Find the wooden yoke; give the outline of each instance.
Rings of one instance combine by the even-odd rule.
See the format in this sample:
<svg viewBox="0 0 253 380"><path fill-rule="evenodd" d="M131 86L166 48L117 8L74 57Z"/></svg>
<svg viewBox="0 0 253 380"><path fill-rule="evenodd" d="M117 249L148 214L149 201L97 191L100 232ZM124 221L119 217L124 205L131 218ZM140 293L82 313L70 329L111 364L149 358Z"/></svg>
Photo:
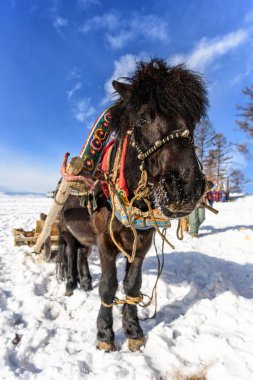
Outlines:
<svg viewBox="0 0 253 380"><path fill-rule="evenodd" d="M94 176L104 150L109 141L111 134L108 128L111 119L110 108L103 111L96 121L88 136L82 149L78 157L72 158L70 163L67 166L67 160L70 153L66 153L62 164L61 173L63 178L56 194L52 205L48 215L45 221L43 229L34 247L35 253L40 253L43 244L45 243L51 232L52 225L59 214L71 191L73 188L80 195L88 194L94 190ZM84 172L85 175L80 175Z"/></svg>
<svg viewBox="0 0 253 380"><path fill-rule="evenodd" d="M67 181L63 178L52 204L44 224L43 229L38 238L34 247L34 253L39 254L43 245L50 234L53 225L62 208L68 197L70 193L70 187Z"/></svg>
<svg viewBox="0 0 253 380"><path fill-rule="evenodd" d="M70 153L66 153L62 164L61 173L63 177L59 187L56 193L52 204L49 212L47 216L44 224L43 229L38 238L34 247L34 253L39 254L43 245L46 241L50 234L53 225L68 197L72 188L76 185L81 185L83 193L88 193L93 186L94 182L92 178L85 177L80 174L83 168L83 161L80 157L76 157L72 158L70 163L67 166L67 160Z"/></svg>

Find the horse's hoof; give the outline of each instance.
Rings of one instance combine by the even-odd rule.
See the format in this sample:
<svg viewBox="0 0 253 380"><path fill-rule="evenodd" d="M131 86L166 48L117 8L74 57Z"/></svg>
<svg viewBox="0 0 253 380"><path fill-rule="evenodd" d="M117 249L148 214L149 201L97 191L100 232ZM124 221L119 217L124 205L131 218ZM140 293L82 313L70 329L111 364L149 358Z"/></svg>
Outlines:
<svg viewBox="0 0 253 380"><path fill-rule="evenodd" d="M72 291L74 290L66 290L65 295L65 296L69 296L68 297L72 296L74 292Z"/></svg>
<svg viewBox="0 0 253 380"><path fill-rule="evenodd" d="M129 338L128 343L129 350L133 352L140 351L138 350L142 349L140 348L145 346L145 339L144 337L137 339L135 339Z"/></svg>
<svg viewBox="0 0 253 380"><path fill-rule="evenodd" d="M92 284L90 283L81 283L80 285L80 289L86 292L89 291L90 291L94 288L92 288Z"/></svg>
<svg viewBox="0 0 253 380"><path fill-rule="evenodd" d="M97 346L96 344L97 349L102 350L106 352L113 352L117 350L115 345L114 342L109 342L97 341Z"/></svg>

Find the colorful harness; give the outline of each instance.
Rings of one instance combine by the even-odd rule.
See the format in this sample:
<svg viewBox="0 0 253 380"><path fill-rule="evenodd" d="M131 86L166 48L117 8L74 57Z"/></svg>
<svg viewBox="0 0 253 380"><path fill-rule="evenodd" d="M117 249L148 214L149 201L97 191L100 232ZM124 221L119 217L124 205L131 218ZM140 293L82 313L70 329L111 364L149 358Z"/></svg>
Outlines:
<svg viewBox="0 0 253 380"><path fill-rule="evenodd" d="M111 141L113 136L109 130L109 124L111 119L110 108L102 113L96 121L78 157L83 160L84 176L72 176L66 173L67 156L64 162L62 173L67 181L72 181L76 180L81 182L84 188L88 183L90 189L90 181L98 176L98 172L101 168L105 180L99 178L104 193L112 207L118 220L125 226L137 229L162 228L167 228L171 226L170 219L163 216L161 212L157 209L152 209L148 200L147 173L144 168L146 159L163 145L175 138L183 137L191 140L188 130L180 131L176 131L172 134L157 142L150 148L146 152L142 152L141 148L137 143L135 137L135 124L126 136L121 149L117 148L116 156L119 156L113 160L117 163L114 169L114 176L113 181L109 174L111 153L113 149L115 140ZM140 171L141 169L141 176L139 186L142 182L142 192L145 192L145 201L148 206L148 211L144 212L133 205L135 199L130 201L124 173L127 149L129 143L136 148L138 158L141 162ZM145 171L146 181L142 181L142 176Z"/></svg>
<svg viewBox="0 0 253 380"><path fill-rule="evenodd" d="M83 159L84 169L86 173L92 176L94 175L96 171L102 155L110 138L110 134L108 130L109 124L111 118L110 109L106 109L98 118L93 126L85 143L79 155L79 157Z"/></svg>
<svg viewBox="0 0 253 380"><path fill-rule="evenodd" d="M170 220L161 214L158 209L152 210L153 214L151 217L150 211L143 212L138 208L130 205L130 202L128 198L129 192L126 183L124 172L125 163L126 159L126 154L128 143L128 134L124 140L121 158L120 163L119 175L115 182L114 186L115 190L113 196L113 200L108 197L108 192L104 192L108 199L111 206L114 201L115 211L115 215L120 222L127 227L131 226L130 225L130 218L133 218L133 222L134 226L137 230L142 230L147 229L154 228L154 224L153 217L155 218L156 223L159 228L167 228L171 226ZM104 173L108 173L110 165L110 160L111 154L114 144L111 144L104 154L101 168Z"/></svg>

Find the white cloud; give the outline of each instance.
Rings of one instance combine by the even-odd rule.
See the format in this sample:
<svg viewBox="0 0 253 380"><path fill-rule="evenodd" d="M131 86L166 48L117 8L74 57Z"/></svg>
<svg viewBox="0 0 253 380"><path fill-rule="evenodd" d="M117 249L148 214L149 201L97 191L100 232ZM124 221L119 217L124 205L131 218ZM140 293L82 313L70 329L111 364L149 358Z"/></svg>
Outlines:
<svg viewBox="0 0 253 380"><path fill-rule="evenodd" d="M55 15L54 14L53 21L53 25L56 29L59 34L61 34L61 32L63 28L68 26L68 20L59 16Z"/></svg>
<svg viewBox="0 0 253 380"><path fill-rule="evenodd" d="M88 121L90 117L94 115L96 110L95 109L91 104L90 105L91 99L89 98L82 98L84 99L79 99L76 103L74 107L73 113L75 118L79 121L81 122Z"/></svg>
<svg viewBox="0 0 253 380"><path fill-rule="evenodd" d="M95 16L92 18L88 20L80 27L79 31L85 34L93 30L106 29L110 31L112 31L119 28L120 26L120 17L115 13L106 13L101 16Z"/></svg>
<svg viewBox="0 0 253 380"><path fill-rule="evenodd" d="M95 108L91 104L91 99L86 97L82 98L80 96L80 92L77 97L77 92L82 89L83 85L81 74L81 70L77 67L73 67L67 76L67 79L73 87L67 91L67 99L72 109L73 114L74 118L82 123L85 122L89 126L90 122L90 118L95 114Z"/></svg>
<svg viewBox="0 0 253 380"><path fill-rule="evenodd" d="M71 81L74 80L79 80L81 77L81 72L80 68L76 67L73 67L70 71L67 76L67 80Z"/></svg>
<svg viewBox="0 0 253 380"><path fill-rule="evenodd" d="M81 82L77 82L74 86L73 88L68 91L67 92L67 97L69 101L72 97L73 97L76 92L82 88L82 84Z"/></svg>
<svg viewBox="0 0 253 380"><path fill-rule="evenodd" d="M175 64L185 62L192 68L197 70L204 71L206 67L214 62L216 58L221 56L236 48L247 40L248 36L247 30L240 29L240 30L231 33L221 37L209 40L205 38L201 39L198 43L195 48L190 54L184 55L176 55L170 58L170 63Z"/></svg>
<svg viewBox="0 0 253 380"><path fill-rule="evenodd" d="M250 67L248 66L243 72L239 74L234 78L231 80L231 84L234 85L242 81L245 77L249 76L252 72L252 67Z"/></svg>
<svg viewBox="0 0 253 380"><path fill-rule="evenodd" d="M120 57L120 59L114 62L114 71L112 75L106 82L104 88L105 88L106 96L104 100L103 99L103 104L105 104L110 98L114 91L113 87L112 86L112 80L116 80L122 77L126 77L135 69L136 65L136 61L138 61L140 57L131 54L127 54L125 55Z"/></svg>
<svg viewBox="0 0 253 380"><path fill-rule="evenodd" d="M163 21L152 15L147 16L139 17L135 17L126 24L123 21L123 25L124 26L120 25L120 30L113 33L106 33L106 39L111 47L116 49L120 48L124 46L129 42L135 39L139 38L143 38L152 40L169 41L166 22Z"/></svg>
<svg viewBox="0 0 253 380"><path fill-rule="evenodd" d="M143 16L141 17L137 16L132 19L130 23L130 29L135 33L136 31L141 35L151 39L154 40L159 39L157 40L166 41L168 38L168 27L167 22L153 15L146 15L148 16Z"/></svg>
<svg viewBox="0 0 253 380"><path fill-rule="evenodd" d="M118 49L123 47L128 41L132 39L132 33L130 32L122 31L117 34L113 35L109 34L106 34L106 39L110 46L114 49Z"/></svg>
<svg viewBox="0 0 253 380"><path fill-rule="evenodd" d="M116 49L121 48L129 42L139 38L153 40L157 40L165 42L169 42L168 33L168 26L166 21L153 15L133 15L131 18L125 19L114 13L106 13L101 16L97 16L84 23L80 29L80 32L87 33L93 30L97 30L102 29L106 30L105 38L110 47Z"/></svg>

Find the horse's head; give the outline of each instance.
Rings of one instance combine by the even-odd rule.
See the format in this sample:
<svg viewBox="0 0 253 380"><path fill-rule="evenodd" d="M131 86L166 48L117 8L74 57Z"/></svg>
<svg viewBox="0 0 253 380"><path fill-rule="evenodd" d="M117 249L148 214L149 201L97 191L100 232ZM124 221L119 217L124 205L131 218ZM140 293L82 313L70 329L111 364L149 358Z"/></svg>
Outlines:
<svg viewBox="0 0 253 380"><path fill-rule="evenodd" d="M153 204L167 217L178 217L188 214L193 210L203 194L205 186L204 178L194 149L193 136L195 125L205 113L207 102L206 92L203 80L201 76L187 69L182 65L171 67L161 60L154 59L147 63L141 62L137 64L137 68L132 78L128 78L128 83L113 81L113 86L120 96L120 100L115 106L113 113L114 124L120 125L120 135L122 139L128 130L133 130L127 154L128 160L126 167L126 176L129 188L134 190L140 176L139 165L144 164L148 174L148 181L152 191L151 196Z"/></svg>

